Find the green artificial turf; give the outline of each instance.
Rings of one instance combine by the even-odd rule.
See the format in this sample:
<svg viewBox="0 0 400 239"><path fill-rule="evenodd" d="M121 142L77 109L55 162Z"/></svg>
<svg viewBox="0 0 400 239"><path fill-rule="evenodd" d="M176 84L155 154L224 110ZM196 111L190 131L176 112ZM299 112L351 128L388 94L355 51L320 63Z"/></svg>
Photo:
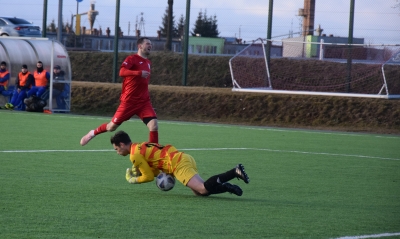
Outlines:
<svg viewBox="0 0 400 239"><path fill-rule="evenodd" d="M125 181L125 169L131 166L129 159L116 154L108 141L112 133L101 134L84 147L79 145L80 138L90 130L111 119L64 114L44 114L6 111L0 112L1 130L0 157L0 238L264 238L324 238L351 237L389 233L394 239L400 231L400 137L391 135L364 134L210 124L159 121L159 132L160 144L172 144L195 158L200 176L205 179L233 168L238 163L242 163L251 180L249 184L236 180L231 180L245 191L241 197L229 194L221 194L208 197L197 197L187 188L177 182L173 190L166 192L159 191L154 182L138 185L131 185ZM140 120L134 119L123 124L119 129L129 133L134 142L148 141L148 130Z"/></svg>

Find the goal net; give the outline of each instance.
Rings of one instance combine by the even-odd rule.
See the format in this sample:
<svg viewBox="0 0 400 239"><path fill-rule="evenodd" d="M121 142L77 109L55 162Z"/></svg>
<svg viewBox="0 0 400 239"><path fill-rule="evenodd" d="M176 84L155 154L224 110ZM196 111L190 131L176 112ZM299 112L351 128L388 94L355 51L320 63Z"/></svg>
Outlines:
<svg viewBox="0 0 400 239"><path fill-rule="evenodd" d="M256 41L246 47L236 55L230 59L229 63L233 84L234 89L249 88L256 89L272 90L271 84L266 57L266 49L264 43L261 39L257 39Z"/></svg>
<svg viewBox="0 0 400 239"><path fill-rule="evenodd" d="M233 91L260 92L292 94L324 95L379 98L400 98L400 45L374 45L352 44L337 44L318 42L304 42L283 40L279 41L271 41L271 46L268 50L264 41L259 38L229 60L233 86ZM270 52L270 60L268 63L266 51Z"/></svg>

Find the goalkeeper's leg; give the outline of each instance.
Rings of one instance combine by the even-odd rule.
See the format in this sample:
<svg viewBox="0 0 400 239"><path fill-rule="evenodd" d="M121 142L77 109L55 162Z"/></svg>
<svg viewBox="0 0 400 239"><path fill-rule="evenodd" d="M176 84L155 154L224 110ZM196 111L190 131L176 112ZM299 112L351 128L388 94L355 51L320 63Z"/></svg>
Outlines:
<svg viewBox="0 0 400 239"><path fill-rule="evenodd" d="M218 194L227 192L232 193L238 196L241 196L243 193L242 189L238 186L227 182L221 182L218 180L218 176L220 175L216 175L209 178L209 179L204 182L204 186L209 193L210 194Z"/></svg>
<svg viewBox="0 0 400 239"><path fill-rule="evenodd" d="M187 186L192 189L195 195L202 196L208 196L212 194L218 194L228 192L240 196L243 194L242 190L239 186L228 183L227 182L223 183L220 182L215 180L217 175L212 177L205 182L202 179L198 174L195 174L189 181L186 185Z"/></svg>
<svg viewBox="0 0 400 239"><path fill-rule="evenodd" d="M249 183L250 180L247 174L244 170L244 166L242 164L238 164L236 167L224 173L220 174L211 177L206 181L209 181L213 183L224 183L236 178L243 180L245 183Z"/></svg>

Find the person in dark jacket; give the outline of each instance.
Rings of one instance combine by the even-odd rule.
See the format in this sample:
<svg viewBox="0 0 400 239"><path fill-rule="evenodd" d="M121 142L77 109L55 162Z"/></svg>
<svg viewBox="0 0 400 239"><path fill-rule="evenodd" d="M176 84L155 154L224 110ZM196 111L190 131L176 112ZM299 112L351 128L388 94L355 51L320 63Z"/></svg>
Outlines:
<svg viewBox="0 0 400 239"><path fill-rule="evenodd" d="M58 109L66 109L66 101L65 101L69 96L70 90L70 86L65 81L65 73L61 68L59 65L55 65L53 71L53 86L52 97L56 99ZM50 100L49 99L49 95L50 91L48 90L42 94L41 98L46 101Z"/></svg>

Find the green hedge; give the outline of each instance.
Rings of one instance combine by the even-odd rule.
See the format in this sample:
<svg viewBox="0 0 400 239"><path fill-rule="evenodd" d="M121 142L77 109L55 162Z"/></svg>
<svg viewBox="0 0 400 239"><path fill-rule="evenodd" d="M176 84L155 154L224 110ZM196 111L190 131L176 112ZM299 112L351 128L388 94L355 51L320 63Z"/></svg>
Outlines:
<svg viewBox="0 0 400 239"><path fill-rule="evenodd" d="M396 100L361 98L289 95L232 92L231 89L200 87L187 87L150 85L151 98L159 118L163 120L181 120L186 121L209 122L263 126L290 127L316 129L323 129L351 131L400 134L400 102ZM72 88L72 113L80 114L112 116L118 106L121 84L117 83L100 83L78 82L74 81Z"/></svg>

